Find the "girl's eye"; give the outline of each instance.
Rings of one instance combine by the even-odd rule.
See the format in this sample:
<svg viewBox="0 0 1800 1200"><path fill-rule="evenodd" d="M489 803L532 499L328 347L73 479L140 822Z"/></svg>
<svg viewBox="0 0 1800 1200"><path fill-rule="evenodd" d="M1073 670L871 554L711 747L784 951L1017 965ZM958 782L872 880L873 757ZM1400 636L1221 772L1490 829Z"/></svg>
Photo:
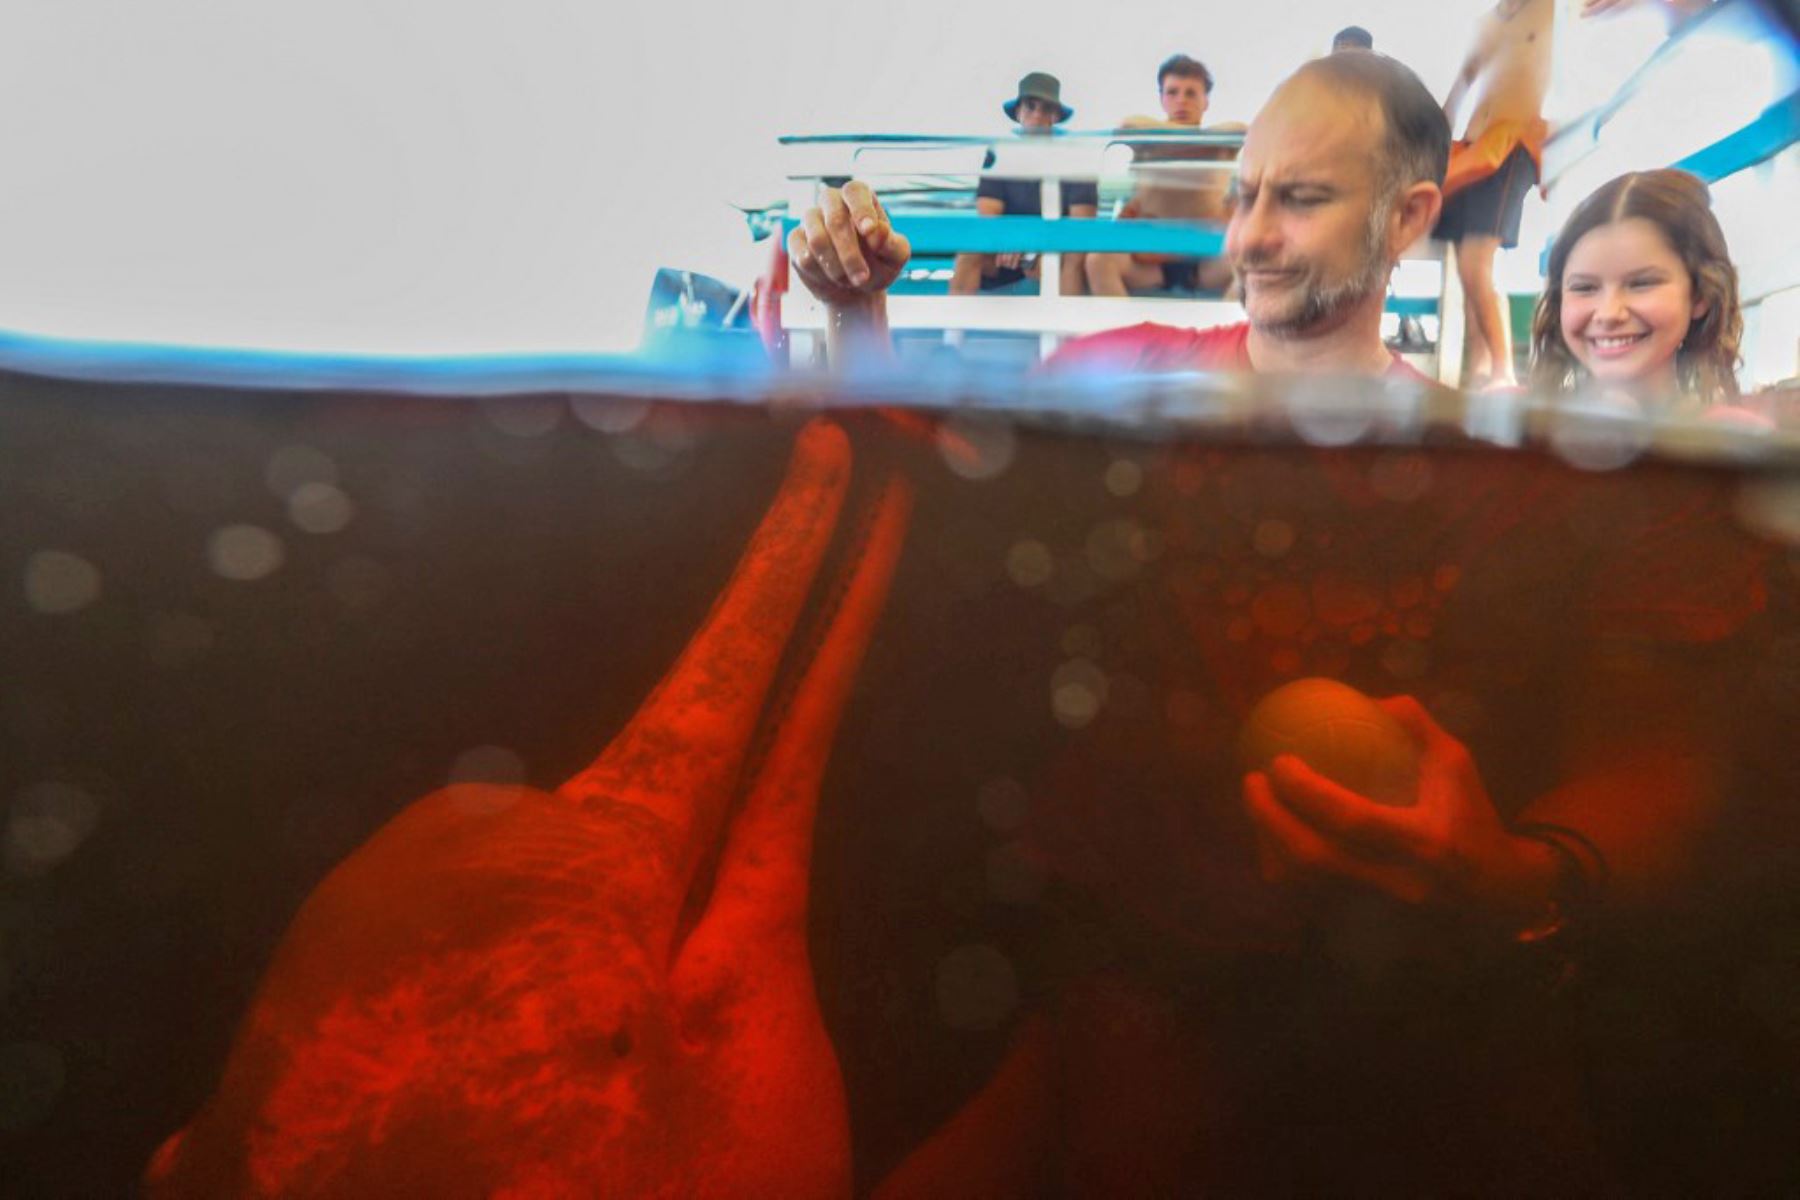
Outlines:
<svg viewBox="0 0 1800 1200"><path fill-rule="evenodd" d="M1595 285L1588 283L1573 283L1566 286L1565 290L1570 294L1581 295L1588 295L1594 293L1597 289Z"/></svg>

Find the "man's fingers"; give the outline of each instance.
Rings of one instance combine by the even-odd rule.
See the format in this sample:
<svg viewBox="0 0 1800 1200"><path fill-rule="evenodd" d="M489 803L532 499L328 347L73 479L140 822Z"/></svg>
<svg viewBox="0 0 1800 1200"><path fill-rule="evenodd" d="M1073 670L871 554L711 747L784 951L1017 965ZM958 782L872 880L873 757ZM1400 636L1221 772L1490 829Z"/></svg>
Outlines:
<svg viewBox="0 0 1800 1200"><path fill-rule="evenodd" d="M1432 717L1427 709L1412 696L1403 694L1377 700L1377 705L1394 717L1404 728L1422 753L1442 754L1452 748L1461 749L1461 744Z"/></svg>
<svg viewBox="0 0 1800 1200"><path fill-rule="evenodd" d="M898 268L903 266L910 260L911 252L910 242L904 235L892 229L891 225L884 224L880 227L886 232L880 244L871 247L872 255L893 267Z"/></svg>
<svg viewBox="0 0 1800 1200"><path fill-rule="evenodd" d="M1283 883L1290 875L1288 859L1279 851L1274 835L1266 827L1266 815L1280 808L1275 799L1267 776L1261 772L1251 772L1243 779L1243 799L1252 820L1258 870L1263 880L1270 883Z"/></svg>
<svg viewBox="0 0 1800 1200"><path fill-rule="evenodd" d="M817 265L813 258L806 233L802 225L798 225L789 232L787 242L787 251L791 266L802 278L817 277L820 273Z"/></svg>
<svg viewBox="0 0 1800 1200"><path fill-rule="evenodd" d="M1416 899L1421 893L1417 882L1404 868L1373 863L1332 842L1288 808L1267 775L1253 771L1244 781L1244 801L1256 830L1262 875L1268 882L1284 882L1296 879L1334 879L1351 881L1403 899Z"/></svg>
<svg viewBox="0 0 1800 1200"><path fill-rule="evenodd" d="M827 228L824 214L817 208L811 208L804 215L802 224L809 258L816 273L829 283L842 284L846 282L846 275L839 261L834 241Z"/></svg>
<svg viewBox="0 0 1800 1200"><path fill-rule="evenodd" d="M1283 805L1331 841L1350 845L1367 854L1379 857L1405 857L1417 852L1416 810L1385 805L1356 793L1323 776L1292 755L1282 755L1276 758L1269 773L1276 795Z"/></svg>
<svg viewBox="0 0 1800 1200"><path fill-rule="evenodd" d="M1446 771L1454 773L1462 784L1479 783L1472 758L1463 744L1439 725L1422 704L1409 695L1400 695L1375 701L1404 727L1420 749L1421 776Z"/></svg>
<svg viewBox="0 0 1800 1200"><path fill-rule="evenodd" d="M829 235L845 280L856 286L864 284L869 279L869 270L862 251L862 237L855 226L849 207L840 189L826 189L821 201L823 224Z"/></svg>
<svg viewBox="0 0 1800 1200"><path fill-rule="evenodd" d="M879 246L885 237L889 221L872 188L857 179L846 184L841 193L856 231L870 247Z"/></svg>
<svg viewBox="0 0 1800 1200"><path fill-rule="evenodd" d="M910 241L894 229L891 219L873 189L860 181L848 182L842 192L854 226L861 239L861 250L867 259L898 267L909 261L911 254Z"/></svg>

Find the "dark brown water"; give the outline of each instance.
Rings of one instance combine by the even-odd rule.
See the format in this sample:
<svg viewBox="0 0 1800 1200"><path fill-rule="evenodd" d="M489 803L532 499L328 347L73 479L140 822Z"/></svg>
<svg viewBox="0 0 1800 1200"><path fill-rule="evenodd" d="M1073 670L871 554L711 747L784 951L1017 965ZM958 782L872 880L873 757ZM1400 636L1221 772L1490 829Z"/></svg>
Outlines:
<svg viewBox="0 0 1800 1200"><path fill-rule="evenodd" d="M906 419L847 409L809 451L794 412L606 397L458 401L63 384L12 378L0 414L0 797L7 806L0 942L0 1150L11 1195L123 1195L177 1130L154 1175L169 1194L795 1194L888 1186L921 1194L1766 1194L1800 1189L1800 909L1795 802L1800 793L1800 557L1776 535L1799 505L1791 472L1647 454L1618 470L1580 470L1544 448L1494 449L1446 431L1333 449L1265 429ZM1467 750L1501 819L1572 783L1590 789L1574 808L1618 856L1609 897L1545 947L1522 948L1448 899L1405 905L1356 889L1265 882L1232 748L1249 705L1282 681L1315 674L1418 701ZM681 653L713 612L729 618L699 659Z"/></svg>

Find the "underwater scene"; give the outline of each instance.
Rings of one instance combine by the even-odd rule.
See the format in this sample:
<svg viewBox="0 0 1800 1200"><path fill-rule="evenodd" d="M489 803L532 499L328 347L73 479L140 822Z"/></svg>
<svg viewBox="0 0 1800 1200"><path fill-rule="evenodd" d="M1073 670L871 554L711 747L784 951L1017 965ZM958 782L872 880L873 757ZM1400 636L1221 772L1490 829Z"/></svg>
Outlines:
<svg viewBox="0 0 1800 1200"><path fill-rule="evenodd" d="M11 374L0 385L0 547L8 580L0 632L0 779L5 805L0 967L0 1159L16 1196L824 1196L1778 1194L1800 1188L1800 739L1800 459L1787 435L1538 408L1408 384L1117 382L1103 411L1049 382L950 398L798 378L751 395L643 385L483 397L63 381Z"/></svg>

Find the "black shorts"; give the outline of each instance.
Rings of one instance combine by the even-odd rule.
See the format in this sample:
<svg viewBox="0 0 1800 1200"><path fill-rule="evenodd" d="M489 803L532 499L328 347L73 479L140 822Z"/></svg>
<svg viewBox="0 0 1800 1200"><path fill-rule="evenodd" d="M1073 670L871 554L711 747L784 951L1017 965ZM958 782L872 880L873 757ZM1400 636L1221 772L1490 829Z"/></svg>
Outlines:
<svg viewBox="0 0 1800 1200"><path fill-rule="evenodd" d="M979 290L988 291L1007 287L1029 278L1028 272L1020 268L1012 267L996 267L993 274L985 274L980 277Z"/></svg>
<svg viewBox="0 0 1800 1200"><path fill-rule="evenodd" d="M1446 199L1433 238L1455 242L1474 236L1496 236L1504 248L1517 246L1523 199L1537 181L1536 166L1528 151L1517 146L1493 174Z"/></svg>
<svg viewBox="0 0 1800 1200"><path fill-rule="evenodd" d="M1165 290L1196 291L1199 285L1198 281L1199 259L1180 259L1162 263L1163 285Z"/></svg>

